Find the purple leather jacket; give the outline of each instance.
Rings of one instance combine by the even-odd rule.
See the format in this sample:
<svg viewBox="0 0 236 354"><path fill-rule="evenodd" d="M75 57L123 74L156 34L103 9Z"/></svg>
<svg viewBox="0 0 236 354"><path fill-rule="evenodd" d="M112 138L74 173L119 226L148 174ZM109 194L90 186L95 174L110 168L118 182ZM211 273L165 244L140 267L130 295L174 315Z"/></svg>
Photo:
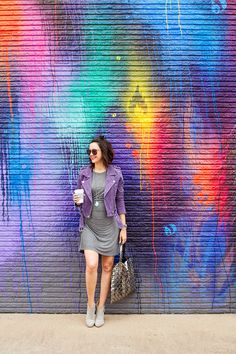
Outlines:
<svg viewBox="0 0 236 354"><path fill-rule="evenodd" d="M122 213L126 214L126 211L124 199L124 182L122 172L120 166L110 164L107 169L105 185L104 196L104 202L107 215L109 217L114 215L117 222L119 228L121 229L123 225L119 216ZM92 178L92 168L90 165L82 166L79 172L78 183L78 188L84 188L84 201L79 207L80 212L80 216L79 231L82 231L85 225L85 218L90 218L92 210L92 192L91 188Z"/></svg>

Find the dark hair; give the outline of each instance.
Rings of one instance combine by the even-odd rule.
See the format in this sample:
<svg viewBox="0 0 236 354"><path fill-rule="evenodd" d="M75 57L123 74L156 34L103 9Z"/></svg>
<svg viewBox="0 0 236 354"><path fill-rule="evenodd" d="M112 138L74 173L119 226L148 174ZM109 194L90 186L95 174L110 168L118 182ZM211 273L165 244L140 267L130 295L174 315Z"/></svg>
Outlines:
<svg viewBox="0 0 236 354"><path fill-rule="evenodd" d="M112 163L114 156L114 151L112 147L112 144L106 139L104 135L100 135L97 137L93 138L90 142L90 143L95 142L99 145L100 149L101 149L103 162L106 168L108 167L108 165ZM93 169L94 165L95 167L95 162L94 164L90 159L90 163Z"/></svg>

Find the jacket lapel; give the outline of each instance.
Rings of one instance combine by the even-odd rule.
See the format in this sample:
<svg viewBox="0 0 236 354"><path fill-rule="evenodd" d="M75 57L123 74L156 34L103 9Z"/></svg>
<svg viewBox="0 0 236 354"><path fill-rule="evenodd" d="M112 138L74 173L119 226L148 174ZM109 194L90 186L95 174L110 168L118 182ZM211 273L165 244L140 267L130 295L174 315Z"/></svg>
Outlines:
<svg viewBox="0 0 236 354"><path fill-rule="evenodd" d="M91 202L92 204L92 187L91 189L92 181L92 170L91 166L89 166L83 171L83 175L87 178L83 179L83 187ZM104 194L104 199L105 197L105 196L113 185L115 180L114 180L113 176L117 175L116 174L116 172L113 166L111 165L109 165L107 169L105 185Z"/></svg>
<svg viewBox="0 0 236 354"><path fill-rule="evenodd" d="M92 204L92 192L91 188L92 176L92 171L90 166L89 166L83 171L83 175L87 178L84 178L82 182L82 186L85 192L89 198Z"/></svg>
<svg viewBox="0 0 236 354"><path fill-rule="evenodd" d="M104 199L106 195L110 189L113 185L115 180L114 180L113 176L117 175L116 174L116 172L113 166L111 165L109 165L107 170L106 179L105 187L104 192Z"/></svg>

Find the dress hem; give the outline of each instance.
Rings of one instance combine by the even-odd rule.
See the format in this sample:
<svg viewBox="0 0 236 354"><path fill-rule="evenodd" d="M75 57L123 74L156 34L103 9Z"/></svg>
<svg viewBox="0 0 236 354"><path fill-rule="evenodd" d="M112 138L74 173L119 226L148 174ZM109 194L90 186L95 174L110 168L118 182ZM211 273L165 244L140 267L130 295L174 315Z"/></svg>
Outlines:
<svg viewBox="0 0 236 354"><path fill-rule="evenodd" d="M92 250L99 254L99 255L110 256L115 256L119 254L119 252L115 254L110 255L112 254L106 254L98 252L96 249L88 248L84 248L86 249L80 249L79 252L84 254L84 250Z"/></svg>

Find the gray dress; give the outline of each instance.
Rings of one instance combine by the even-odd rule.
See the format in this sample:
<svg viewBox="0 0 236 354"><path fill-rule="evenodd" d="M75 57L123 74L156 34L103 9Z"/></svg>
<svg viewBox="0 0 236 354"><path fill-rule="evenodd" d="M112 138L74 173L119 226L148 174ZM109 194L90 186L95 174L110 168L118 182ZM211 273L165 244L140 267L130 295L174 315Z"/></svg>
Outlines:
<svg viewBox="0 0 236 354"><path fill-rule="evenodd" d="M80 240L79 251L83 254L85 249L94 250L98 253L102 255L113 256L119 254L119 234L120 230L118 226L114 216L110 217L106 216L106 211L104 203L104 192L106 175L106 171L101 173L93 171L92 180L92 187L93 205L92 212L90 218L85 218L85 224L84 228L80 233Z"/></svg>

